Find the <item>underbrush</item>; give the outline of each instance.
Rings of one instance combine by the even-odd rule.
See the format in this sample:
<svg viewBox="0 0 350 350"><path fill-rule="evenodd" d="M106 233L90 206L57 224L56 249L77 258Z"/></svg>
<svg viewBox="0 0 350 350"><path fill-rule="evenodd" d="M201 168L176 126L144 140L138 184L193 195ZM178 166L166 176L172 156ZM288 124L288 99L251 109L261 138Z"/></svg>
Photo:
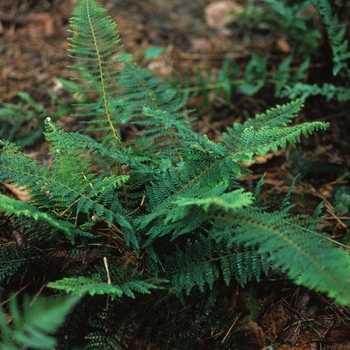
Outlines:
<svg viewBox="0 0 350 350"><path fill-rule="evenodd" d="M2 298L6 300L0 320L3 338L1 349L20 349L26 347L38 349L122 349L129 348L180 349L210 348L221 349L253 349L254 345L238 313L227 305L227 295L237 284L250 290L251 318L256 314L255 284L267 280L271 275L289 279L296 284L325 293L341 305L350 305L348 289L350 266L346 242L338 242L319 230L322 217L322 202L318 205L313 215L293 214L291 198L295 180L277 210L268 207L260 198L264 178L260 179L251 191L244 189L242 178L253 173L244 165L254 163L257 158L298 143L301 135L307 137L315 131L328 129L329 123L314 121L290 125L303 107L305 98L316 93L338 101L348 100L348 88L330 82L318 87L302 82L311 60L308 55L297 68L291 69L292 56L285 59L273 73L267 69L268 58L254 55L241 74L233 63L224 63L219 81L227 99L231 100L234 87L244 94L254 94L271 78L275 81L276 97L292 97L290 101L227 129L218 143L192 130L197 121L195 112L186 110L186 98L175 89L173 83L166 83L135 63L123 59L115 23L94 0L79 0L70 20L71 34L68 52L77 62L71 67L72 81L64 83L76 99L73 105L59 102L58 112L51 114L25 94L20 95L34 110L39 121L34 137L30 138L9 117L12 112L19 118L20 107L8 104L0 113L4 123L1 130L11 137L1 140L0 175L1 182L19 187L25 199L19 200L1 193L0 200L3 241L0 247L0 273ZM344 26L340 25L328 1L312 1L321 17L333 51L333 76L342 78L350 76L347 66L348 52ZM48 161L41 163L26 155L13 140L17 139L26 146L42 132L50 147ZM86 127L80 132L69 132L58 127L56 121L71 109ZM289 20L285 29L293 33L293 40L303 40L302 31L309 22ZM295 6L280 8L277 2L264 0L282 19L298 13ZM349 210L348 190L345 186L337 196L337 211ZM134 138L125 143L120 130L127 125L136 130ZM23 290L36 297L15 299ZM244 15L249 17L254 9L247 9ZM312 30L310 40L319 37ZM275 21L265 14L265 20Z"/></svg>

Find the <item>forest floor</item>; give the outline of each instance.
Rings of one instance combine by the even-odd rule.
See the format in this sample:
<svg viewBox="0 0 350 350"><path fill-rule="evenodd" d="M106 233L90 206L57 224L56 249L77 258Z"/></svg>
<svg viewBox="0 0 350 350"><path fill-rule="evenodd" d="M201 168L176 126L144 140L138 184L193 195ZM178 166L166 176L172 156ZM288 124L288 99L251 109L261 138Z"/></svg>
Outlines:
<svg viewBox="0 0 350 350"><path fill-rule="evenodd" d="M244 32L248 29L234 24L226 25L222 13L207 9L213 0L142 0L100 0L110 16L116 21L125 52L135 54L139 64L152 70L159 76L166 78L177 73L184 79L186 70L194 82L197 69L209 70L214 77L222 65L223 59L230 59L244 65L253 53L260 51L277 57L287 57L292 49L285 34L281 33L269 37L256 33L250 41L244 40ZM325 200L325 217L322 228L334 238L342 238L348 230L346 223L349 214L342 217L337 216L334 210L334 192L338 185L348 185L350 162L349 141L350 115L344 106L340 108L336 101L327 101L322 97L311 97L298 118L298 122L318 120L331 122L331 128L324 132L319 132L308 139L303 139L297 150L270 154L257 164L249 165L254 171L254 178L246 179L247 187L266 172L263 195L269 205L278 205L279 198L286 193L291 182L297 174L303 172L303 166L297 159L305 160L311 166L296 187L293 199L297 205L296 209L310 214L320 201ZM65 93L56 78L70 78L67 66L73 63L67 55L68 20L75 0L0 0L0 102L24 103L17 98L18 91L28 92L34 100L50 108L54 108L46 93L33 83L43 84L60 97L65 98ZM328 349L341 350L350 349L350 309L339 306L325 296L287 283L270 281L258 288L259 311L257 321L248 323L261 349ZM222 132L234 122L241 122L288 100L275 100L273 90L267 86L251 97L237 92L230 103L220 95L209 94L209 103L205 107L203 94L199 93L189 101L189 108L200 109L200 118L195 129L213 140L218 140ZM248 291L237 287L228 298L228 303L244 316L247 312ZM44 143L25 150L38 159L45 158L47 147ZM77 130L76 119L67 117L61 119L61 126L69 130ZM146 58L143 53L151 47L160 47L164 49L163 53L154 58ZM245 7L245 0L236 3Z"/></svg>

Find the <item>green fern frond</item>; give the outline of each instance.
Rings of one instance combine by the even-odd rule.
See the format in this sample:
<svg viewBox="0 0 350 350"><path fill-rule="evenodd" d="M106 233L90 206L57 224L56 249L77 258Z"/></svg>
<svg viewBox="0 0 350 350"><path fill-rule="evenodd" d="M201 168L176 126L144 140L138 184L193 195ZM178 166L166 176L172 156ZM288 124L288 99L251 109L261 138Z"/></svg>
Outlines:
<svg viewBox="0 0 350 350"><path fill-rule="evenodd" d="M110 144L103 144L87 135L82 134L75 132L67 132L56 127L50 131L45 133L46 140L55 146L54 148L59 150L66 149L79 149L84 158L89 156L93 162L94 166L96 172L103 173L103 176L110 176L115 173L118 168L118 165L121 164L131 170L129 176L130 180L138 174L144 177L152 173L148 165L150 163L155 160L138 153L132 148L122 148L115 150L108 145ZM128 182L123 184L128 187Z"/></svg>
<svg viewBox="0 0 350 350"><path fill-rule="evenodd" d="M222 277L227 285L229 285L233 277L244 287L248 282L253 280L260 281L261 277L263 273L267 274L269 270L269 263L266 255L259 252L257 248L251 247L247 248L242 245L234 245L226 239L218 244L212 239L204 239L203 237L197 240L188 239L184 249L177 247L174 255L166 260L165 268L169 279L179 295L183 290L188 295L196 285L203 292L206 285L212 290L214 281Z"/></svg>
<svg viewBox="0 0 350 350"><path fill-rule="evenodd" d="M258 245L260 254L268 254L268 260L273 266L281 268L296 283L327 293L338 302L347 305L350 301L348 290L348 278L350 271L350 262L348 253L340 249L335 249L325 235L316 233L297 224L293 218L288 217L282 212L273 213L261 212L251 207L234 212L225 219L216 220L212 230L211 236L218 239L223 238L228 234L232 234L232 241L236 244L242 244L246 247L254 247ZM340 272L338 266L343 266ZM232 227L231 232L228 227Z"/></svg>
<svg viewBox="0 0 350 350"><path fill-rule="evenodd" d="M73 243L76 236L93 237L91 233L78 229L74 225L67 221L59 220L55 219L50 215L37 209L36 207L28 203L13 199L1 194L0 193L0 198L1 210L6 214L11 214L15 213L15 216L25 216L37 221L41 220L47 223L58 232L64 233L65 237Z"/></svg>
<svg viewBox="0 0 350 350"><path fill-rule="evenodd" d="M64 321L67 314L71 311L75 304L79 301L80 297L76 296L70 296L70 297L51 299L40 298L31 303L28 297L24 298L23 308L23 312L19 311L16 298L11 298L9 310L11 315L6 314L0 308L0 326L2 338L0 346L2 350L18 350L29 347L32 349L46 349L55 347L57 344L56 340L48 334L53 334ZM12 321L7 321L9 317Z"/></svg>
<svg viewBox="0 0 350 350"><path fill-rule="evenodd" d="M19 251L19 250L16 244L8 244L0 246L0 259L1 263L0 268L0 282L2 286L7 282L7 280L11 278L11 276L15 275L18 270L26 263L26 260Z"/></svg>
<svg viewBox="0 0 350 350"><path fill-rule="evenodd" d="M121 120L120 107L115 103L119 89L117 81L119 74L118 66L120 62L116 56L117 50L119 43L119 35L115 30L116 26L115 22L109 17L104 17L105 11L97 2L90 0L82 0L77 3L70 20L71 30L73 37L69 38L70 42L68 51L72 57L76 59L77 63L70 67L73 74L78 74L79 78L73 78L76 82L76 92L87 93L91 92L99 94L100 98L97 102L77 105L86 111L81 114L85 117L90 116L106 117L104 119L99 119L99 123L105 125L114 143L118 148L121 144L120 134L118 128L118 124Z"/></svg>
<svg viewBox="0 0 350 350"><path fill-rule="evenodd" d="M109 226L115 223L122 227L125 234L126 243L132 245L137 249L138 241L132 228L126 217L128 211L121 206L116 188L123 186L129 175L113 175L103 178L91 172L92 168L91 161L84 158L85 152L76 148L68 147L59 138L61 133L55 133L56 138L52 136L52 142L54 146L55 157L50 170L47 165L39 165L29 158L20 153L14 144L3 142L3 148L0 157L1 168L0 178L7 182L11 182L25 187L30 191L31 201L38 209L54 208L55 216L68 218L72 221L82 213L96 215L106 221ZM53 123L49 123L48 128L56 129Z"/></svg>
<svg viewBox="0 0 350 350"><path fill-rule="evenodd" d="M254 119L250 121L256 130L263 127L267 126L272 127L280 127L287 126L287 124L291 123L293 119L297 117L298 114L304 105L304 99L297 99L295 100L283 105L278 105L274 108L269 109L266 113L262 114L258 114Z"/></svg>
<svg viewBox="0 0 350 350"><path fill-rule="evenodd" d="M279 148L285 149L288 142L294 144L300 141L300 135L302 134L307 138L313 131L327 128L330 124L319 122L306 123L287 127L286 125L293 118L303 105L303 100L297 100L288 104L271 109L265 114L259 115L256 121L249 120L243 124L235 124L233 129L229 128L227 132L223 134L221 138L227 147L231 149L235 154L231 157L235 161L239 161L248 162L252 161L254 155L264 156L270 151L277 152Z"/></svg>
<svg viewBox="0 0 350 350"><path fill-rule="evenodd" d="M141 235L147 235L151 241L158 236L162 236L171 233L173 238L193 230L207 220L205 212L202 208L192 206L188 207L176 205L176 202L184 198L185 200L189 198L201 200L208 198L221 196L228 187L233 187L238 186L238 181L234 174L241 173L241 167L231 160L229 154L224 157L213 154L203 152L197 149L182 151L184 159L183 163L180 163L178 169L173 167L161 173L158 182L153 184L146 189L146 198L145 205L146 215L140 215L135 219L134 224ZM188 221L189 216L196 219ZM174 218L183 218L182 222Z"/></svg>
<svg viewBox="0 0 350 350"><path fill-rule="evenodd" d="M216 207L223 208L226 212L230 209L235 209L240 208L251 205L253 201L252 193L248 192L243 192L243 188L232 192L225 193L220 196L212 197L207 197L207 195L204 199L190 198L182 198L175 202L179 207L195 205L203 208L205 212L208 212L209 207L215 206ZM172 217L169 213L165 222L169 221L175 221L179 219L179 216Z"/></svg>
<svg viewBox="0 0 350 350"><path fill-rule="evenodd" d="M109 295L113 301L116 297L119 298L124 294L129 297L135 298L134 292L143 293L149 294L151 289L158 289L161 287L151 282L143 280L133 280L125 282L121 284L112 284L101 282L98 277L92 277L90 278L81 276L79 277L64 278L64 279L49 283L48 287L61 290L75 294L81 296L87 293L91 295Z"/></svg>
<svg viewBox="0 0 350 350"><path fill-rule="evenodd" d="M203 205L208 205L214 201L211 194L206 189L217 190L219 186L234 186L236 180L232 173L238 175L244 172L237 162L252 161L254 155L264 155L271 150L277 152L278 148L286 148L287 142L296 143L302 133L306 136L315 130L326 128L328 124L316 122L287 127L286 126L302 107L303 101L298 100L289 104L272 109L265 114L259 115L256 121L247 121L243 126L237 124L237 128L231 129L221 137L228 148L233 147L233 153L221 145L216 147L204 137L200 138L192 137L193 141L188 143L186 149L181 150L182 159L178 169L170 169L162 173L162 179L148 188L146 194L147 201L145 206L150 213L137 218L135 222L138 231L146 233L152 241L155 237L172 233L173 238L192 231L206 221L202 211L184 206L174 205L178 203L185 202L191 198L191 203L197 203ZM215 197L221 196L226 189L222 189L221 193L214 193ZM194 217L190 224L187 219L189 216ZM224 196L233 196L226 193Z"/></svg>
<svg viewBox="0 0 350 350"><path fill-rule="evenodd" d="M320 15L325 26L331 45L333 53L333 75L336 76L342 71L346 72L346 76L350 76L350 70L348 67L347 61L349 60L350 56L348 41L345 37L346 31L346 26L338 24L338 18L333 13L332 8L329 1L325 0L310 0L312 4Z"/></svg>
<svg viewBox="0 0 350 350"><path fill-rule="evenodd" d="M281 93L280 97L289 97L290 99L294 99L298 97L305 99L310 96L321 95L326 97L327 102L334 98L342 102L350 100L350 92L349 88L337 86L327 83L323 84L321 87L315 84L309 85L311 84L305 84L298 81L295 85L291 86L286 85Z"/></svg>
<svg viewBox="0 0 350 350"><path fill-rule="evenodd" d="M292 119L296 118L298 112L303 108L304 102L302 99L299 99L283 105L282 106L278 105L274 108L272 108L265 113L258 115L253 119L249 119L243 124L234 124L234 128L228 128L226 132L220 137L225 143L227 147L233 150L235 149L237 144L241 138L245 130L253 128L253 130L257 131L264 127L284 127L292 121Z"/></svg>

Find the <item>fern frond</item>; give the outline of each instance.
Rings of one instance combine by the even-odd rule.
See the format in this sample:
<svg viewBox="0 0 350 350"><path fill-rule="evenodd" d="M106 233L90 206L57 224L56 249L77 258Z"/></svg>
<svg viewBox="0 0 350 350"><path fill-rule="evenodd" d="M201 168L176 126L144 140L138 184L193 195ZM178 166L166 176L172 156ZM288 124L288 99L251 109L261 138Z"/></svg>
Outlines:
<svg viewBox="0 0 350 350"><path fill-rule="evenodd" d="M248 208L241 210L237 210L226 218L216 220L211 232L211 236L218 239L226 237L230 230L228 227L233 227L231 231L232 241L236 244L242 244L246 247L260 246L258 252L262 254L268 254L268 260L273 266L281 268L295 283L304 285L311 289L316 289L322 292L326 292L339 303L347 305L350 301L348 290L348 277L350 273L350 262L348 253L340 249L335 249L333 245L328 241L327 236L311 231L296 223L294 219L286 216L283 212L272 213L262 212L252 208ZM342 266L340 272L338 266Z"/></svg>
<svg viewBox="0 0 350 350"><path fill-rule="evenodd" d="M31 207L29 211L21 211L30 213L35 218L40 217L47 221L51 219L55 222L53 217L45 213L39 214L39 209L54 209L56 217L67 219L74 222L80 213L95 215L105 220L109 226L117 223L124 231L126 243L131 245L138 249L138 242L133 229L126 217L128 212L120 203L116 187L123 184L128 179L127 175L111 176L101 179L101 177L91 173L91 163L84 158L84 154L79 149L69 148L61 144L64 149L59 149L50 169L44 165L39 165L29 158L20 153L12 143L3 142L4 146L0 158L0 178L7 182L15 183L19 186L24 186L30 191L31 201L37 208ZM73 230L68 237L74 239ZM64 232L68 234L68 227ZM75 227L69 225L69 229Z"/></svg>
<svg viewBox="0 0 350 350"><path fill-rule="evenodd" d="M184 197L175 202L179 207L195 205L203 208L205 212L208 212L209 207L215 206L221 208L223 208L226 212L230 209L235 209L240 208L251 205L253 201L252 193L248 192L243 192L243 188L232 192L222 194L221 196L213 197L207 197L207 196L203 199L192 198L188 198ZM180 218L178 216L172 217L169 213L165 222L169 221L175 221Z"/></svg>
<svg viewBox="0 0 350 350"><path fill-rule="evenodd" d="M299 99L283 105L282 106L278 105L274 108L270 109L264 114L257 115L255 119L249 119L243 124L234 124L234 128L228 128L226 133L221 136L221 139L225 142L226 146L233 150L235 149L237 144L241 138L245 130L253 128L253 130L257 131L264 127L284 127L292 121L296 117L298 112L302 109L304 102L302 99Z"/></svg>
<svg viewBox="0 0 350 350"><path fill-rule="evenodd" d="M313 131L327 128L329 124L321 122L311 122L287 127L286 125L291 119L295 117L297 113L303 104L303 100L297 100L288 104L271 109L265 114L258 116L256 121L249 120L243 124L235 124L233 129L229 128L227 132L223 134L221 138L227 147L235 153L231 158L235 161L251 162L254 155L264 156L270 151L277 152L279 148L285 149L288 142L294 144L300 141L300 135L302 134L307 138Z"/></svg>
<svg viewBox="0 0 350 350"><path fill-rule="evenodd" d="M222 277L228 286L234 277L243 287L248 282L254 279L259 281L263 273L267 274L269 269L269 264L266 255L259 252L257 248L251 247L247 249L242 245L233 245L225 240L220 243L216 243L210 238L202 238L195 240L188 239L186 244L183 250L176 246L176 251L173 256L166 259L165 267L167 275L179 295L183 290L188 295L195 286L199 287L200 291L204 291L205 285L212 289L214 281Z"/></svg>
<svg viewBox="0 0 350 350"><path fill-rule="evenodd" d="M55 145L55 149L80 149L85 157L90 155L94 163L95 170L101 172L101 171L106 172L107 175L111 175L111 173L115 173L115 169L118 168L118 164L123 164L134 171L129 175L133 176L135 171L145 175L151 171L145 163L150 163L152 159L144 155L136 153L131 147L127 148L122 148L115 150L111 147L109 147L109 143L103 144L87 135L82 134L75 132L67 132L58 128L56 128L48 132L45 133L46 140Z"/></svg>
<svg viewBox="0 0 350 350"><path fill-rule="evenodd" d="M178 200L191 198L205 201L205 198L216 197L221 196L226 189L238 186L238 180L234 175L245 173L239 165L231 160L231 157L228 151L225 157L209 153L209 154L198 149L191 149L189 150L183 150L183 162L179 164L179 168L171 168L159 174L159 181L153 184L146 189L146 198L145 205L146 215L141 215L136 218L134 222L135 226L142 236L147 235L151 241L158 236L162 236L171 233L174 238L185 233L193 230L207 220L205 212L202 208L191 206L188 207L175 205ZM175 220L176 217L183 218L183 221ZM188 222L189 216L195 219ZM169 220L165 223L166 216L169 216Z"/></svg>
<svg viewBox="0 0 350 350"><path fill-rule="evenodd" d="M128 281L124 283L120 284L112 284L101 282L98 277L93 277L89 278L81 276L76 278L72 277L48 283L48 287L56 289L63 290L67 292L71 292L77 295L83 295L87 293L91 295L109 295L113 301L116 297L119 298L124 294L129 297L135 298L134 292L143 293L149 294L151 289L159 289L160 287L152 283L148 282L144 280L136 280Z"/></svg>
<svg viewBox="0 0 350 350"><path fill-rule="evenodd" d="M77 3L70 20L71 30L73 37L69 38L70 42L68 50L73 58L77 60L76 64L70 67L73 74L78 74L79 78L73 78L76 82L76 92L87 93L91 92L99 94L100 98L96 103L80 104L79 107L86 110L82 114L83 116L104 117L98 121L105 125L116 147L121 146L120 134L118 128L118 123L122 121L123 112L121 114L120 101L116 100L119 91L117 80L120 74L118 68L120 62L116 56L117 50L119 43L119 35L115 30L116 26L115 22L108 16L104 17L105 11L96 1L90 0L82 0Z"/></svg>
<svg viewBox="0 0 350 350"><path fill-rule="evenodd" d="M58 220L54 218L48 214L39 210L34 206L28 203L13 199L1 194L0 195L0 205L1 211L5 212L5 214L13 214L16 216L25 216L37 221L41 220L46 222L56 230L59 232L63 232L67 239L74 243L75 236L92 237L94 236L91 233L78 229L72 224L68 221Z"/></svg>
<svg viewBox="0 0 350 350"><path fill-rule="evenodd" d="M19 311L16 298L11 298L9 310L11 315L5 315L2 309L0 309L0 326L2 338L1 349L12 350L18 350L29 347L33 349L46 349L55 347L57 343L53 337L48 335L54 333L63 322L67 314L71 311L75 304L79 301L80 297L76 296L70 296L70 297L49 299L39 298L32 304L27 296L24 300L23 307L23 313ZM13 318L11 322L5 319L9 317Z"/></svg>
<svg viewBox="0 0 350 350"><path fill-rule="evenodd" d="M294 99L298 97L305 99L310 96L321 95L326 97L327 102L334 98L342 102L350 100L350 89L345 87L338 86L328 83L323 84L321 87L315 84L311 85L298 82L294 84L296 85L291 86L285 85L280 95L282 97L287 97L291 99Z"/></svg>
<svg viewBox="0 0 350 350"><path fill-rule="evenodd" d="M4 285L11 276L15 275L18 270L26 263L26 259L22 255L15 244L9 244L0 246L0 259L1 263L0 268L0 282L2 286ZM0 200L0 209L1 207L1 198Z"/></svg>
<svg viewBox="0 0 350 350"><path fill-rule="evenodd" d="M345 71L347 78L350 74L350 70L347 63L350 57L350 54L348 45L348 41L345 37L346 31L346 26L338 24L338 19L333 13L332 8L328 0L311 0L312 4L320 15L325 26L331 45L333 53L333 74L334 76L338 75L341 71Z"/></svg>

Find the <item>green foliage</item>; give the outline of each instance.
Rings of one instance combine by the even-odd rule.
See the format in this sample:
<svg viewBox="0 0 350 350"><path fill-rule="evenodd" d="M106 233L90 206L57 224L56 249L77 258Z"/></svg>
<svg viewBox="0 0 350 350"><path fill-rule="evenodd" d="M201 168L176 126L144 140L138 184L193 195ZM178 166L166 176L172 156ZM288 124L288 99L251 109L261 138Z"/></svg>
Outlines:
<svg viewBox="0 0 350 350"><path fill-rule="evenodd" d="M2 350L18 350L29 347L32 349L47 349L55 347L57 343L51 335L55 332L64 321L67 314L72 311L75 304L79 301L79 297L75 296L71 296L63 298L47 299L41 298L31 301L26 297L20 310L16 297L11 298L9 307L10 315L1 310L0 317L0 325L2 340L0 345Z"/></svg>
<svg viewBox="0 0 350 350"><path fill-rule="evenodd" d="M57 220L51 216L46 213L39 210L31 204L10 198L4 195L0 194L1 208L5 214L9 213L13 213L17 216L24 216L28 217L37 222L44 221L50 225L55 231L52 232L57 233L57 231L64 234L67 239L74 243L75 237L80 235L89 237L93 237L87 232L83 231L76 228L70 223L66 221L61 220ZM51 234L45 237L46 239L51 238Z"/></svg>
<svg viewBox="0 0 350 350"><path fill-rule="evenodd" d="M222 301L222 295L216 291L207 291L203 293L195 292L187 299L186 308L179 299L167 292L157 291L151 296L142 295L138 298L127 302L110 305L109 310L103 310L89 325L93 330L86 338L88 342L84 349L94 349L102 347L106 349L124 349L130 347L146 348L155 344L156 348L168 350L179 349L194 349L201 345L217 349L237 349L248 350L254 348L254 346L249 333L238 320L240 315L233 313ZM127 317L119 317L119 315L127 315Z"/></svg>
<svg viewBox="0 0 350 350"><path fill-rule="evenodd" d="M346 31L346 25L344 24L340 25L337 17L333 13L331 3L326 0L309 0L313 5L320 15L325 26L332 49L333 55L333 74L334 76L338 75L342 70L348 78L350 74L347 62L346 61L350 59L350 54L348 46L348 41L345 37Z"/></svg>
<svg viewBox="0 0 350 350"><path fill-rule="evenodd" d="M94 0L79 0L71 18L71 34L69 52L77 61L71 68L76 77L70 87L71 92L83 94L92 92L98 95L96 101L75 104L76 113L87 125L85 134L63 131L50 118L46 118L44 135L51 148L48 162L39 163L23 153L13 142L2 141L0 155L0 181L23 187L28 194L28 203L0 195L0 206L11 230L19 233L21 239L0 250L1 264L7 266L0 271L1 287L7 291L30 280L36 288L52 287L44 290L58 306L62 304L60 322L69 306L59 298L61 291L82 296L78 311L66 319L57 337L60 346L68 348L125 348L131 344L153 342L161 349L191 349L212 339L211 348L250 348L238 335L242 324L224 306L222 291L229 288L234 279L243 287L252 281L260 282L274 267L296 283L327 293L342 305L350 304L347 288L350 275L348 254L335 246L328 237L315 231L322 210L320 205L312 218L290 215L290 192L286 197L281 210L274 212L260 205L257 197L263 184L261 179L254 194L243 189L240 177L250 173L242 164L297 143L302 135L306 137L315 131L328 128L328 123L316 122L290 125L303 106L302 98L274 108L241 124L236 123L215 143L191 130L194 121L183 108L185 102L170 90L170 86L135 64L122 61L119 55L119 38L112 20ZM266 75L266 60L259 61L257 56L246 70L248 80L242 85L248 94L258 90ZM124 142L119 128L123 123L132 123L138 131L132 141ZM42 306L35 316L40 322L45 310ZM280 71L281 76L291 61L286 61Z"/></svg>
<svg viewBox="0 0 350 350"><path fill-rule="evenodd" d="M268 29L269 33L274 33L282 31L288 35L292 44L294 44L296 50L303 54L318 50L317 41L320 37L319 31L315 28L313 28L313 15L306 15L306 10L309 5L309 0L290 1L288 0L279 1L275 0L263 0L261 5L256 4L248 6L249 7L240 14L246 20L252 21L252 26L257 27L263 23Z"/></svg>
<svg viewBox="0 0 350 350"><path fill-rule="evenodd" d="M350 100L350 93L347 81L349 77L348 61L350 57L350 53L346 36L346 24L340 24L329 0L302 0L298 1L280 0L263 0L260 5L254 4L235 15L235 22L248 29L244 35L246 41L255 40L250 37L250 33L263 28L268 37L282 32L287 36L291 49L291 53L279 62L267 54L261 52L255 53L243 65L230 59L225 59L219 72L214 77L209 66L206 70L197 68L195 81L191 87L189 76L185 77L185 87L181 86L178 77L172 82L173 90L186 96L190 94L194 96L200 92L202 99L202 106L208 109L211 99L216 99L219 94L223 96L227 104L231 106L238 93L246 95L253 95L265 88L273 86L275 90L275 97L294 99L299 97L305 99L311 96L318 95L325 96L327 101L334 99L342 102ZM317 11L320 15L329 40L329 48L332 52L333 65L332 70L334 76L340 76L344 81L314 83L314 78L319 78L324 75L323 71L329 64L325 55L320 55L322 40L322 26L315 26L314 18ZM310 3L315 7L315 14L310 8Z"/></svg>
<svg viewBox="0 0 350 350"><path fill-rule="evenodd" d="M325 96L326 100L329 101L334 98L336 98L341 102L349 100L350 92L349 88L343 87L337 87L332 84L326 83L321 87L315 84L306 84L298 82L293 86L285 86L283 92L281 93L281 97L288 97L292 99L299 97L305 99L310 96L315 95L320 95Z"/></svg>
<svg viewBox="0 0 350 350"><path fill-rule="evenodd" d="M22 101L17 104L0 102L0 137L10 141L14 141L21 147L32 146L42 138L44 127L44 122L47 117L49 117L54 121L58 120L61 116L69 115L72 111L71 103L62 101L44 87L41 87L44 89L55 105L55 109L53 110L46 108L32 99L26 92L19 92L18 96ZM24 103L26 104L24 106L20 105Z"/></svg>
<svg viewBox="0 0 350 350"><path fill-rule="evenodd" d="M86 293L93 295L97 294L102 295L107 295L111 296L112 301L115 297L120 297L124 294L131 298L135 298L134 291L141 293L151 294L150 289L160 289L157 286L149 282L142 280L130 280L119 285L109 283L105 283L98 281L100 280L99 276L93 276L89 278L81 276L74 278L65 278L61 280L49 283L48 287L54 288L82 296Z"/></svg>
<svg viewBox="0 0 350 350"><path fill-rule="evenodd" d="M342 216L347 215L350 209L350 191L349 187L345 186L342 186L336 190L334 196L334 208L337 215Z"/></svg>

